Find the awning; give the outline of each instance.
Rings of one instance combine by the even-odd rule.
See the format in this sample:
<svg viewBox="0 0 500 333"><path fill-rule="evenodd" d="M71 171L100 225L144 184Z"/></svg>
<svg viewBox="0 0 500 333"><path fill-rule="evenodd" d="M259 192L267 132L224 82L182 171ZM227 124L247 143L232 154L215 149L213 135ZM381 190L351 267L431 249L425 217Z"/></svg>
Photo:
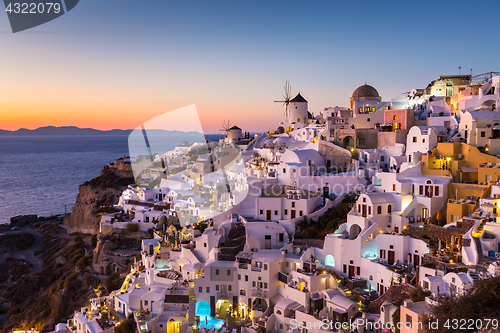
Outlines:
<svg viewBox="0 0 500 333"><path fill-rule="evenodd" d="M460 190L479 190L483 191L487 189L487 187L481 186L468 185L463 188L459 189Z"/></svg>
<svg viewBox="0 0 500 333"><path fill-rule="evenodd" d="M463 166L464 167L461 167L462 172L478 172L478 168L467 167Z"/></svg>
<svg viewBox="0 0 500 333"><path fill-rule="evenodd" d="M273 305L275 305L280 301L286 298L284 297L279 294L275 295L275 296L271 298L271 302L272 300Z"/></svg>

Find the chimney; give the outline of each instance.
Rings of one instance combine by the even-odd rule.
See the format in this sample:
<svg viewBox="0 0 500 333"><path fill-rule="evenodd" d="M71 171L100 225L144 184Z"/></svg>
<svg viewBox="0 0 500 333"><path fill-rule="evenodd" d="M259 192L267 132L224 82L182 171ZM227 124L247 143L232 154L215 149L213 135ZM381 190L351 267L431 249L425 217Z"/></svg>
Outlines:
<svg viewBox="0 0 500 333"><path fill-rule="evenodd" d="M413 301L409 300L407 300L403 302L403 305L407 308L408 308L412 307L413 303Z"/></svg>

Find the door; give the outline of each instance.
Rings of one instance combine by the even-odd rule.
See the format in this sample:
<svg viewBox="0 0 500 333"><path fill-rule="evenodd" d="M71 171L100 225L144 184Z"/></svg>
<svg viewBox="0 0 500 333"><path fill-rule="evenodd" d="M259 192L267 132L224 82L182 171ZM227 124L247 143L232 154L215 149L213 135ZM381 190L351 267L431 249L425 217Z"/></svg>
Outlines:
<svg viewBox="0 0 500 333"><path fill-rule="evenodd" d="M296 216L296 210L291 210L291 219L294 219Z"/></svg>
<svg viewBox="0 0 500 333"><path fill-rule="evenodd" d="M355 273L355 266L349 265L349 278L350 278L354 277Z"/></svg>
<svg viewBox="0 0 500 333"><path fill-rule="evenodd" d="M367 211L366 213L367 207L366 205L362 205L362 216L365 217L367 216Z"/></svg>
<svg viewBox="0 0 500 333"><path fill-rule="evenodd" d="M414 264L415 268L417 266L419 266L419 261L420 263L419 256L420 255L414 254L414 255Z"/></svg>
<svg viewBox="0 0 500 333"><path fill-rule="evenodd" d="M422 211L422 216L424 220L425 221L429 216L429 212L427 208L423 208Z"/></svg>
<svg viewBox="0 0 500 333"><path fill-rule="evenodd" d="M267 220L271 220L271 210L267 210L266 213L266 218Z"/></svg>
<svg viewBox="0 0 500 333"><path fill-rule="evenodd" d="M271 249L271 235L265 235L265 249Z"/></svg>
<svg viewBox="0 0 500 333"><path fill-rule="evenodd" d="M389 250L388 253L388 264L391 265L395 262L395 251L393 251Z"/></svg>

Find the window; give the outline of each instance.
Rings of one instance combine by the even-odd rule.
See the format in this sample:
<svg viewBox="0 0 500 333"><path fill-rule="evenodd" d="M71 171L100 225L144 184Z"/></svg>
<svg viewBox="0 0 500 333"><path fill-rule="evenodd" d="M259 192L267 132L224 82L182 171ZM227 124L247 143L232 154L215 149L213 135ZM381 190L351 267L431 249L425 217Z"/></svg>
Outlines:
<svg viewBox="0 0 500 333"><path fill-rule="evenodd" d="M289 265L289 263L288 260L285 264L285 268L286 266L288 269Z"/></svg>
<svg viewBox="0 0 500 333"><path fill-rule="evenodd" d="M279 242L284 242L284 233L279 233Z"/></svg>
<svg viewBox="0 0 500 333"><path fill-rule="evenodd" d="M393 120L397 121L398 120L398 116L396 115L394 115L393 118Z"/></svg>
<svg viewBox="0 0 500 333"><path fill-rule="evenodd" d="M406 314L406 323L412 323L413 321L412 322L412 317L408 314Z"/></svg>
<svg viewBox="0 0 500 333"><path fill-rule="evenodd" d="M367 122L370 122L370 118L367 118Z"/></svg>
<svg viewBox="0 0 500 333"><path fill-rule="evenodd" d="M148 304L148 300L145 300L145 306L149 305Z"/></svg>
<svg viewBox="0 0 500 333"><path fill-rule="evenodd" d="M360 272L360 268L359 265L356 269L356 273L359 277L361 275Z"/></svg>
<svg viewBox="0 0 500 333"><path fill-rule="evenodd" d="M347 267L345 263L343 266L343 273L347 273Z"/></svg>
<svg viewBox="0 0 500 333"><path fill-rule="evenodd" d="M207 247L207 243L204 243L204 247Z"/></svg>
<svg viewBox="0 0 500 333"><path fill-rule="evenodd" d="M300 217L301 216L303 216L303 212L301 209L299 212Z"/></svg>
<svg viewBox="0 0 500 333"><path fill-rule="evenodd" d="M368 206L368 214L371 215L371 206Z"/></svg>
<svg viewBox="0 0 500 333"><path fill-rule="evenodd" d="M423 195L423 185L420 185L419 188L419 195Z"/></svg>
<svg viewBox="0 0 500 333"><path fill-rule="evenodd" d="M284 215L288 215L288 211L286 208L284 211Z"/></svg>
<svg viewBox="0 0 500 333"><path fill-rule="evenodd" d="M396 184L393 184L393 190L395 193L396 189Z"/></svg>
<svg viewBox="0 0 500 333"><path fill-rule="evenodd" d="M268 288L267 283L264 283L264 288L267 289Z"/></svg>
<svg viewBox="0 0 500 333"><path fill-rule="evenodd" d="M414 136L413 138L413 142L416 143L417 141L417 137Z"/></svg>
<svg viewBox="0 0 500 333"><path fill-rule="evenodd" d="M391 246L388 248L393 249L393 245L389 245Z"/></svg>
<svg viewBox="0 0 500 333"><path fill-rule="evenodd" d="M369 276L369 280L373 281L371 280L373 280L373 276L371 275Z"/></svg>
<svg viewBox="0 0 500 333"><path fill-rule="evenodd" d="M267 264L264 264L264 270L267 270L267 266L268 268Z"/></svg>
<svg viewBox="0 0 500 333"><path fill-rule="evenodd" d="M365 107L365 112L369 112L370 111L370 107L368 106Z"/></svg>
<svg viewBox="0 0 500 333"><path fill-rule="evenodd" d="M227 275L230 276L231 274L231 270L228 269L227 271Z"/></svg>
<svg viewBox="0 0 500 333"><path fill-rule="evenodd" d="M238 280L241 280L241 274L238 274Z"/></svg>
<svg viewBox="0 0 500 333"><path fill-rule="evenodd" d="M278 210L274 210L274 215L277 216L278 214Z"/></svg>
<svg viewBox="0 0 500 333"><path fill-rule="evenodd" d="M215 275L219 275L219 269L216 269L215 271Z"/></svg>
<svg viewBox="0 0 500 333"><path fill-rule="evenodd" d="M208 285L206 288L206 292L209 293L210 292L210 288Z"/></svg>
<svg viewBox="0 0 500 333"><path fill-rule="evenodd" d="M216 292L217 291L219 291L219 285L215 285Z"/></svg>
<svg viewBox="0 0 500 333"><path fill-rule="evenodd" d="M437 185L435 188L435 196L439 196L439 188Z"/></svg>
<svg viewBox="0 0 500 333"><path fill-rule="evenodd" d="M390 214L392 213L392 206L390 205L389 204L387 210L389 215Z"/></svg>
<svg viewBox="0 0 500 333"><path fill-rule="evenodd" d="M230 285L228 285L228 291L232 291L232 286Z"/></svg>
<svg viewBox="0 0 500 333"><path fill-rule="evenodd" d="M429 285L427 281L423 281L423 288L425 289L429 289Z"/></svg>
<svg viewBox="0 0 500 333"><path fill-rule="evenodd" d="M295 202L292 202L292 208L295 208Z"/></svg>
<svg viewBox="0 0 500 333"><path fill-rule="evenodd" d="M294 167L293 172L296 173L296 169Z"/></svg>
<svg viewBox="0 0 500 333"><path fill-rule="evenodd" d="M256 281L252 281L252 286L255 287L256 287Z"/></svg>
<svg viewBox="0 0 500 333"><path fill-rule="evenodd" d="M382 156L380 157L381 161L385 161L385 156Z"/></svg>
<svg viewBox="0 0 500 333"><path fill-rule="evenodd" d="M286 168L283 168L283 173L286 173Z"/></svg>
<svg viewBox="0 0 500 333"><path fill-rule="evenodd" d="M455 279L456 278L452 277L452 283L455 283Z"/></svg>
<svg viewBox="0 0 500 333"><path fill-rule="evenodd" d="M362 113L362 107L359 107L359 113Z"/></svg>
<svg viewBox="0 0 500 333"><path fill-rule="evenodd" d="M199 293L202 293L203 288L200 286L199 289Z"/></svg>
<svg viewBox="0 0 500 333"><path fill-rule="evenodd" d="M248 281L248 275L245 275L245 281Z"/></svg>
<svg viewBox="0 0 500 333"><path fill-rule="evenodd" d="M381 249L380 252L380 257L381 259L385 259L385 250Z"/></svg>
<svg viewBox="0 0 500 333"><path fill-rule="evenodd" d="M378 215L382 214L382 207L379 205L377 208L377 214L380 214Z"/></svg>
<svg viewBox="0 0 500 333"><path fill-rule="evenodd" d="M485 131L481 131L481 137L485 137Z"/></svg>

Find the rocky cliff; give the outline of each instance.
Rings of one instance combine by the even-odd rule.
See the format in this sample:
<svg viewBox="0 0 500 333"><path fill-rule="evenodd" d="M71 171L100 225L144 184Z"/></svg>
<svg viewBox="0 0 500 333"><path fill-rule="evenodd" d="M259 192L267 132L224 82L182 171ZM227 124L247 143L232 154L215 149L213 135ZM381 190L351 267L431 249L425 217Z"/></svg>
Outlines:
<svg viewBox="0 0 500 333"><path fill-rule="evenodd" d="M110 206L117 203L122 192L129 184L133 184L134 180L132 170L130 163L126 163L122 158L111 164L106 165L99 176L79 186L79 193L70 214L64 217L64 225L70 234L77 232L89 234L97 234L99 227L99 220L97 214L106 210L105 206Z"/></svg>

